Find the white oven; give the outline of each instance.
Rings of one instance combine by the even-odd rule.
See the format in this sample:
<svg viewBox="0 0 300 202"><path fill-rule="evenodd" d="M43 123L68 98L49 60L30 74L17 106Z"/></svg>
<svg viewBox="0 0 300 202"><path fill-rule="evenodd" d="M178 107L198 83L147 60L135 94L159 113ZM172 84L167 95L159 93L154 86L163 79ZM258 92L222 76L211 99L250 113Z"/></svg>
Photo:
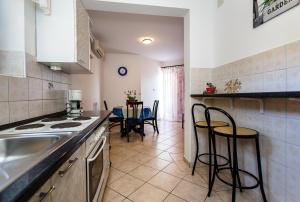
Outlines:
<svg viewBox="0 0 300 202"><path fill-rule="evenodd" d="M93 138L93 142L88 149L88 153L86 159L86 165L87 199L88 202L95 202L102 198L106 184L109 173L110 162L109 157L109 134L105 127L101 127L96 130L95 134L93 134L91 138Z"/></svg>

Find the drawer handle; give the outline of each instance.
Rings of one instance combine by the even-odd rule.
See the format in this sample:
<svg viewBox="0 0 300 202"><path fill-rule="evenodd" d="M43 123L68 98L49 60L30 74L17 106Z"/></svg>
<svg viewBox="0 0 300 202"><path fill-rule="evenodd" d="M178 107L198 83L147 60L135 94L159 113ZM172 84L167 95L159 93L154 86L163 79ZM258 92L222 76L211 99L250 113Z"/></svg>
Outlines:
<svg viewBox="0 0 300 202"><path fill-rule="evenodd" d="M51 186L49 190L46 192L41 192L39 195L40 200L38 201L42 202L48 197L50 193L51 193L55 190L55 186Z"/></svg>
<svg viewBox="0 0 300 202"><path fill-rule="evenodd" d="M67 172L75 163L78 159L77 157L73 160L69 160L68 162L69 164L65 170L61 171L60 171L57 173L61 176L59 177L63 177Z"/></svg>

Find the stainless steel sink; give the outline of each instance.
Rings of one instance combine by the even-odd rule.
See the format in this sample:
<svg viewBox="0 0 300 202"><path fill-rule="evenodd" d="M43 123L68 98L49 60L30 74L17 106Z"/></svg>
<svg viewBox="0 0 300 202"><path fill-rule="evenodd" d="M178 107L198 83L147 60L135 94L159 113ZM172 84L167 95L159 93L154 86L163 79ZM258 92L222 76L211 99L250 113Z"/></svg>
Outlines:
<svg viewBox="0 0 300 202"><path fill-rule="evenodd" d="M62 138L66 136L61 135L45 134L33 134L31 135L12 135L0 136L0 163L7 163L15 160L22 159L36 155L42 152L44 152L52 147L54 147L57 142Z"/></svg>

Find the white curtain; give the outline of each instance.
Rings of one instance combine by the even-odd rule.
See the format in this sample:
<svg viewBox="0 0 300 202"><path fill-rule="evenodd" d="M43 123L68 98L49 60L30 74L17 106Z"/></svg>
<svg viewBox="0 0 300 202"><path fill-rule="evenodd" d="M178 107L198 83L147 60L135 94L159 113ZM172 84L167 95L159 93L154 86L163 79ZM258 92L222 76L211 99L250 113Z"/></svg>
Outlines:
<svg viewBox="0 0 300 202"><path fill-rule="evenodd" d="M174 121L181 121L183 112L184 112L184 70L183 65L179 65L181 66L162 68L162 81L161 102L162 104L161 117L163 120Z"/></svg>

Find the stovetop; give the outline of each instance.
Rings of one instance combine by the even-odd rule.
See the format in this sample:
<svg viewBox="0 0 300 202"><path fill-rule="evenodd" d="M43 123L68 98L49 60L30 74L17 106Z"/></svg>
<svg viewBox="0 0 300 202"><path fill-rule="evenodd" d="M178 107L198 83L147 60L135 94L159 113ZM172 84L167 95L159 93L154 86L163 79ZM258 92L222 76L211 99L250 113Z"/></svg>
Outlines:
<svg viewBox="0 0 300 202"><path fill-rule="evenodd" d="M0 130L0 135L3 134L14 134L27 133L48 132L79 132L83 130L87 127L97 119L100 117L96 116L98 117L70 117L62 116L64 117L60 117L48 118L44 119L20 126L1 131Z"/></svg>

